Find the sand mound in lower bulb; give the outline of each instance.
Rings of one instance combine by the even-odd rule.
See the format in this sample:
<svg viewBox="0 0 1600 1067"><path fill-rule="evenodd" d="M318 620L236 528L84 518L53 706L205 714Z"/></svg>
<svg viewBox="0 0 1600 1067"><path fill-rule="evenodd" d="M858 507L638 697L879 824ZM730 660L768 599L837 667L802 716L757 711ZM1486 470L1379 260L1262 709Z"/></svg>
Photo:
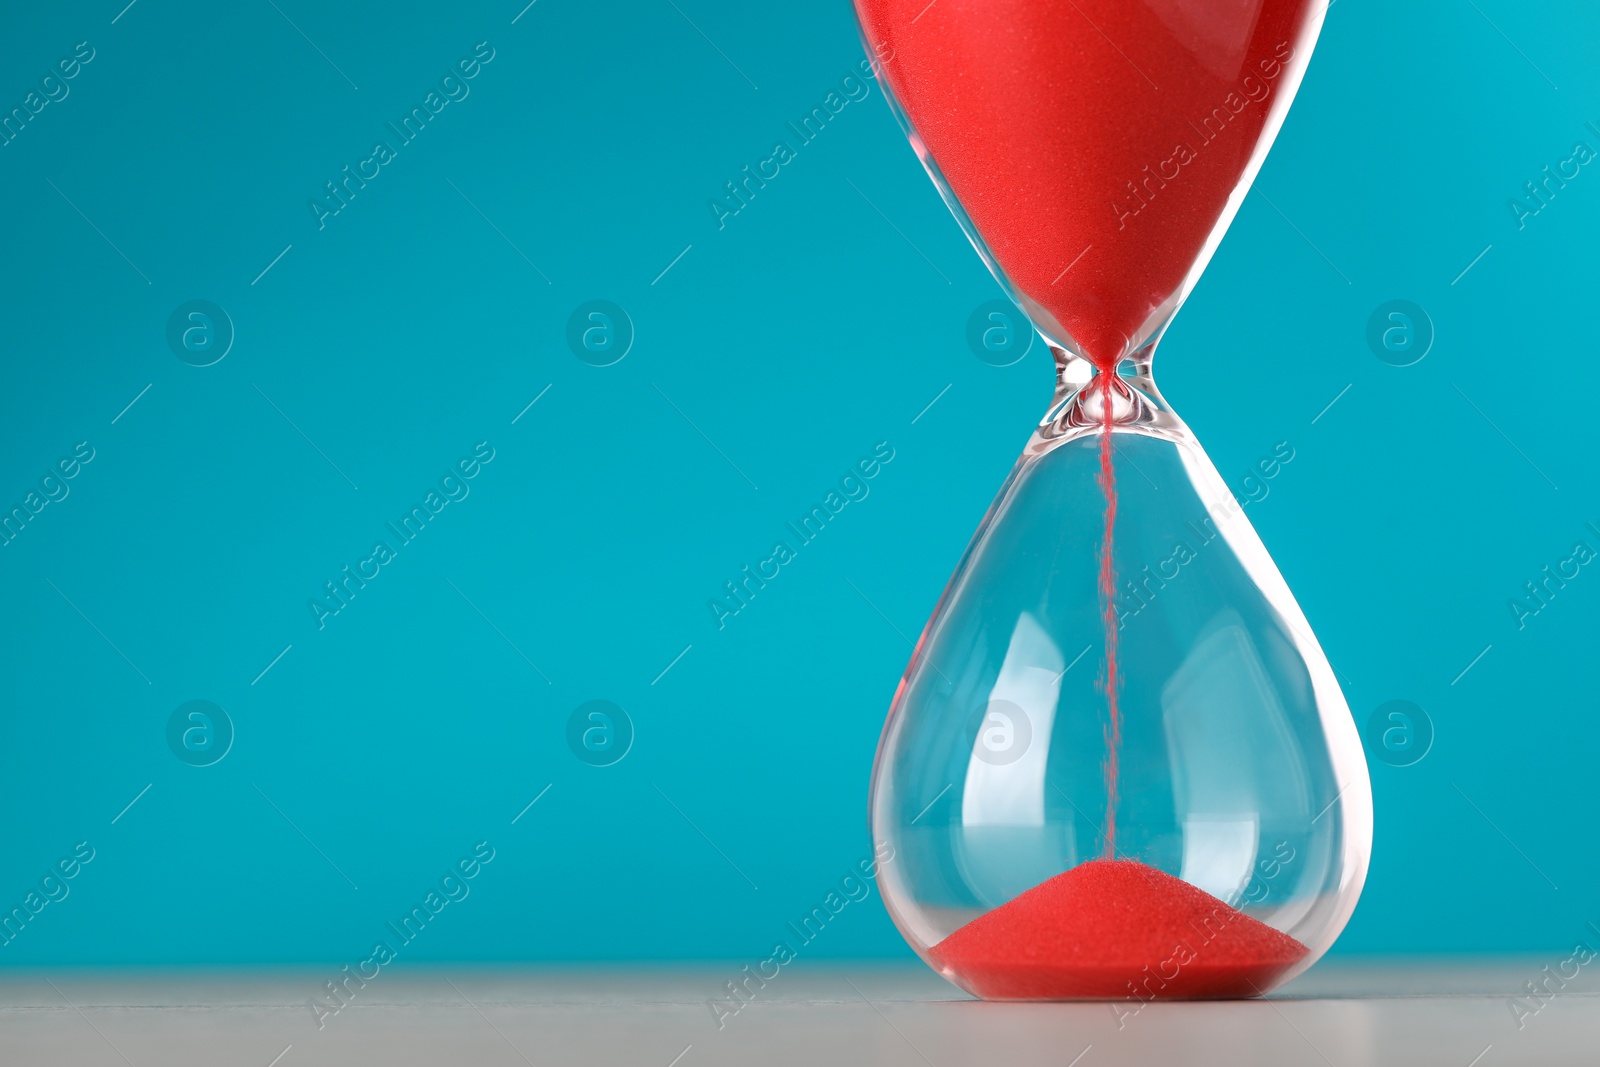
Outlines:
<svg viewBox="0 0 1600 1067"><path fill-rule="evenodd" d="M1181 880L1135 860L1092 860L1054 877L960 928L929 951L937 967L964 988L985 999L1245 998L1265 992L1309 952L1302 943Z"/></svg>

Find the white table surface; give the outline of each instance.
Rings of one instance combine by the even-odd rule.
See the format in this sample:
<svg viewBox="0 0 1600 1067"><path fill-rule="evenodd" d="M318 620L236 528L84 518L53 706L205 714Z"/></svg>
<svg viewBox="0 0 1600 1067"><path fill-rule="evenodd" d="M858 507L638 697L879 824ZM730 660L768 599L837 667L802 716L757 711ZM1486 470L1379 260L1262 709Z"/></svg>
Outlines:
<svg viewBox="0 0 1600 1067"><path fill-rule="evenodd" d="M0 1064L291 1067L341 1064L422 1065L619 1064L637 1067L701 1067L714 1064L847 1064L1097 1067L1128 1064L1321 1065L1405 1064L1450 1067L1600 1063L1600 962L1596 960L1556 994L1519 1022L1510 999L1561 957L1546 959L1437 961L1425 963L1326 962L1266 1001L1152 1004L1121 1020L1107 1004L989 1004L972 1001L919 965L843 966L798 962L785 969L720 1028L708 1004L742 964L592 968L416 969L382 973L320 1027L307 1002L335 972L319 970L37 972L0 974Z"/></svg>

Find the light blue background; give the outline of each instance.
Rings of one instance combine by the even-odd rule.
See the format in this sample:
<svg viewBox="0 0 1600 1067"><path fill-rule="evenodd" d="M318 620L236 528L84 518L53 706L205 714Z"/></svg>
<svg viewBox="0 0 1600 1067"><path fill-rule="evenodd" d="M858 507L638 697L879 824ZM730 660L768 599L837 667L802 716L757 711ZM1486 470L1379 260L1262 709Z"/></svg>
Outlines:
<svg viewBox="0 0 1600 1067"><path fill-rule="evenodd" d="M0 14L0 106L9 111L83 39L96 57L0 156L6 235L1 273L0 500L10 509L80 440L95 458L0 556L3 644L0 901L9 909L80 839L97 857L7 948L0 963L354 961L480 839L497 857L405 956L415 960L758 958L868 853L864 794L879 727L915 634L1050 393L1043 346L1011 368L986 366L965 345L967 316L999 292L934 193L874 86L720 231L707 204L863 58L848 6L653 0L519 3L274 4L77 0ZM1296 105L1252 195L1157 359L1162 386L1234 485L1281 440L1296 454L1249 512L1343 677L1358 721L1392 698L1425 707L1438 734L1429 756L1410 768L1372 762L1378 831L1368 887L1338 953L1556 952L1589 935L1600 877L1593 837L1597 578L1585 570L1520 631L1507 602L1600 522L1589 408L1597 382L1591 334L1600 174L1587 167L1520 232L1507 202L1600 121L1594 5L1343 0L1335 5ZM319 633L306 603L483 439L497 456L430 528ZM881 440L896 459L721 632L706 603ZM482 40L496 51L469 88L320 232L306 204ZM565 745L567 715L591 698L621 704L638 732L628 757L606 769L583 765ZM563 338L572 309L597 297L625 307L638 335L625 360L602 369L577 360ZM1425 307L1438 339L1415 367L1386 366L1365 344L1367 315L1393 297ZM238 339L216 366L186 366L165 344L168 314L195 297L227 309ZM165 744L167 716L192 698L225 707L238 737L216 766L188 767ZM844 912L806 952L818 956L905 956L876 896Z"/></svg>

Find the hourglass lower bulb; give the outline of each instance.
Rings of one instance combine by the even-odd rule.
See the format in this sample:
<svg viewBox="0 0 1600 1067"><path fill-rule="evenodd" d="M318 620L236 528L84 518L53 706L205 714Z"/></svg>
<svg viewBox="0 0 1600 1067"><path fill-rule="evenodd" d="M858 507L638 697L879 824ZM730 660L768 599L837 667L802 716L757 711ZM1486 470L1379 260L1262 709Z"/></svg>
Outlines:
<svg viewBox="0 0 1600 1067"><path fill-rule="evenodd" d="M891 916L915 950L950 980L981 997L1011 999L1217 997L1261 994L1310 966L1331 945L1355 907L1371 850L1371 796L1359 740L1331 668L1279 572L1202 449L1156 388L1149 368L1156 343L1231 221L1296 91L1325 9L1322 0L923 0L856 0L864 37L911 143L981 255L1052 348L1058 367L1056 394L948 584L894 698L874 768L869 810L874 838L895 851L879 877Z"/></svg>

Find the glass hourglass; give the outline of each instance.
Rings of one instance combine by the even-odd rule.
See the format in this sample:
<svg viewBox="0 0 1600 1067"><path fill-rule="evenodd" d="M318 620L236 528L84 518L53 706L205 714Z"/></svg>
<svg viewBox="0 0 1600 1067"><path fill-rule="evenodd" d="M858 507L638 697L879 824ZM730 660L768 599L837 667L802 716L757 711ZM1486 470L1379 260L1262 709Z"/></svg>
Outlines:
<svg viewBox="0 0 1600 1067"><path fill-rule="evenodd" d="M894 697L873 770L870 815L885 902L901 933L924 960L961 988L987 999L1230 997L1262 994L1306 969L1327 950L1351 915L1365 878L1373 830L1370 787L1357 731L1333 673L1296 601L1226 484L1151 379L1152 351L1238 210L1298 87L1327 6L1319 0L855 0L861 28L892 107L940 192L988 266L1055 353L1059 381L1053 399L951 578Z"/></svg>

